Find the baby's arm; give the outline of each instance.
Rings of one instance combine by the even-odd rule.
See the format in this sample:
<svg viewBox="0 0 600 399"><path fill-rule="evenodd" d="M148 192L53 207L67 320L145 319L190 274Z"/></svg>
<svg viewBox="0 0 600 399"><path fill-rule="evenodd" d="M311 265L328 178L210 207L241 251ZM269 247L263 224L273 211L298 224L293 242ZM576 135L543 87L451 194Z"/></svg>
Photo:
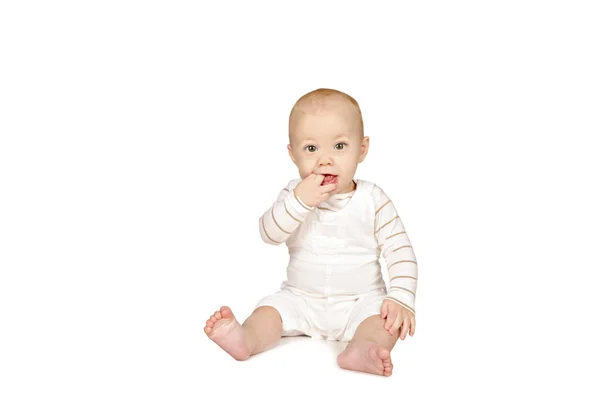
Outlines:
<svg viewBox="0 0 600 399"><path fill-rule="evenodd" d="M415 314L415 306L418 272L416 258L403 224L391 200L380 187L375 186L373 193L375 205L375 236L383 254L388 270L390 287L387 298L400 304Z"/></svg>
<svg viewBox="0 0 600 399"><path fill-rule="evenodd" d="M286 187L281 190L276 201L273 204L259 219L259 228L261 237L264 242L274 245L278 245L286 241L289 237L304 220L314 208L303 203L300 199L294 192L292 182L290 182Z"/></svg>

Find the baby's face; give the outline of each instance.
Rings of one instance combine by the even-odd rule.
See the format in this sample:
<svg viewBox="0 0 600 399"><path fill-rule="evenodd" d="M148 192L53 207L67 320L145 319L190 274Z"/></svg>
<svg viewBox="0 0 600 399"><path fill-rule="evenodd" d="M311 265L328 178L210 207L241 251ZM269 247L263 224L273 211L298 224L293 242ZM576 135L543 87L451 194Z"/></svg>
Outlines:
<svg viewBox="0 0 600 399"><path fill-rule="evenodd" d="M290 143L288 147L289 154L299 170L300 176L303 180L312 173L326 175L335 175L333 182L337 181L339 187L331 194L351 192L354 188L353 180L358 164L365 159L368 151L369 137L361 137L358 117L348 106L330 107L327 111L315 112L300 112L290 129ZM322 183L328 183L330 177Z"/></svg>

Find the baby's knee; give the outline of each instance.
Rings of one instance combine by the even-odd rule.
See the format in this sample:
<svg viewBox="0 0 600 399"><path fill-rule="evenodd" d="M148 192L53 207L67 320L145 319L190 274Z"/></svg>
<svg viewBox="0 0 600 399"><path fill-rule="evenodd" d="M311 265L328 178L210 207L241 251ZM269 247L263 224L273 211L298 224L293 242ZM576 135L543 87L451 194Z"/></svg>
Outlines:
<svg viewBox="0 0 600 399"><path fill-rule="evenodd" d="M255 315L262 318L267 318L274 321L282 322L282 320L281 316L279 312L275 307L267 305L257 307L253 312L253 315Z"/></svg>

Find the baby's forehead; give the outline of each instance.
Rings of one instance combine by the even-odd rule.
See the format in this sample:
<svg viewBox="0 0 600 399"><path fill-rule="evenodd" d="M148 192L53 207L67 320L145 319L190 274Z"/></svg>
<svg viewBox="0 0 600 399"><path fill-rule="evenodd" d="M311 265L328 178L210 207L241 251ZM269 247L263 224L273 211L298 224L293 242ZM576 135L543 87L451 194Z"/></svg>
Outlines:
<svg viewBox="0 0 600 399"><path fill-rule="evenodd" d="M352 104L346 98L329 96L325 98L306 98L298 102L295 106L290 116L289 132L290 140L306 140L306 138L319 139L332 139L339 134L344 133L351 139L355 134L360 137L361 123L361 117Z"/></svg>
<svg viewBox="0 0 600 399"><path fill-rule="evenodd" d="M312 123L302 123L302 121L298 121L290 131L290 139L295 142L306 141L330 141L345 138L352 140L360 138L358 124L349 122L347 123L335 123L342 121L338 120L330 120L329 123L320 124L316 118ZM307 119L311 119L309 116Z"/></svg>
<svg viewBox="0 0 600 399"><path fill-rule="evenodd" d="M297 127L300 125L308 123L311 124L336 123L349 125L359 121L360 118L351 105L342 101L335 101L331 100L328 102L318 102L303 104L301 103L293 110L290 122L291 127Z"/></svg>
<svg viewBox="0 0 600 399"><path fill-rule="evenodd" d="M309 98L302 100L296 105L295 110L301 114L310 115L321 115L329 113L341 113L346 112L352 108L352 105L346 100L344 98L331 96L332 97L319 97Z"/></svg>

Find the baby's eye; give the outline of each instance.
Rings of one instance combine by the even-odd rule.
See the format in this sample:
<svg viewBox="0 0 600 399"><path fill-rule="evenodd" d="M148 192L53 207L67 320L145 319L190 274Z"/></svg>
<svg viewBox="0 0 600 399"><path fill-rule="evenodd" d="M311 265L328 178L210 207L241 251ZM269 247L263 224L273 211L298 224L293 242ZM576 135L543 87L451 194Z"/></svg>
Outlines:
<svg viewBox="0 0 600 399"><path fill-rule="evenodd" d="M343 143L337 143L335 147L336 149L340 150L344 149L344 147L348 144L341 142Z"/></svg>
<svg viewBox="0 0 600 399"><path fill-rule="evenodd" d="M312 152L316 151L316 146L312 145L309 145L305 147L305 151L307 149L310 151L308 152ZM310 150L313 149L315 150Z"/></svg>

